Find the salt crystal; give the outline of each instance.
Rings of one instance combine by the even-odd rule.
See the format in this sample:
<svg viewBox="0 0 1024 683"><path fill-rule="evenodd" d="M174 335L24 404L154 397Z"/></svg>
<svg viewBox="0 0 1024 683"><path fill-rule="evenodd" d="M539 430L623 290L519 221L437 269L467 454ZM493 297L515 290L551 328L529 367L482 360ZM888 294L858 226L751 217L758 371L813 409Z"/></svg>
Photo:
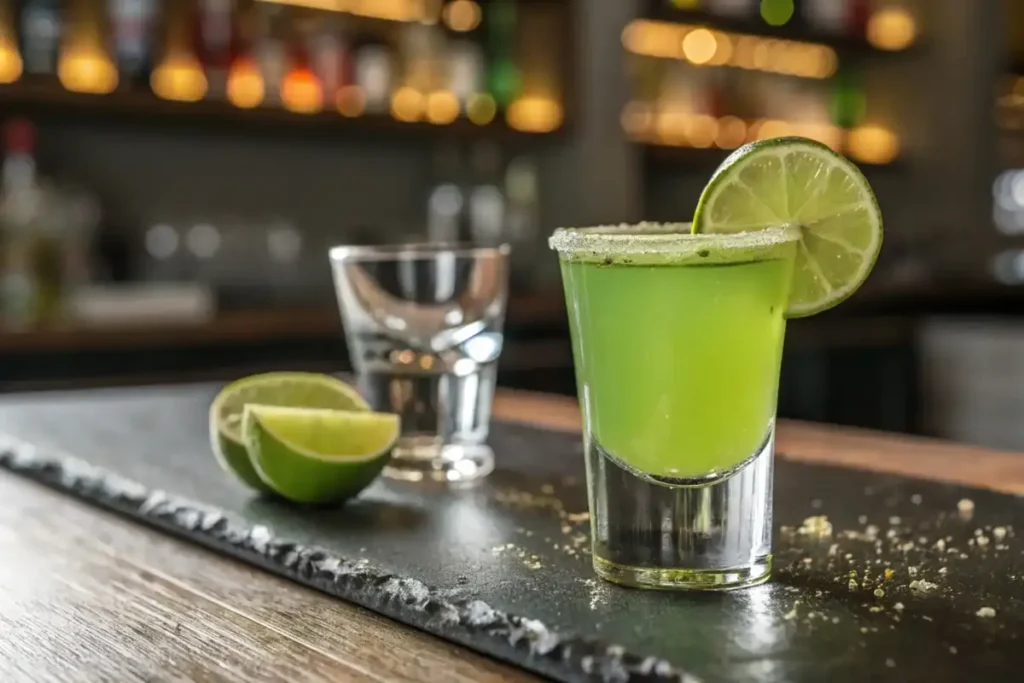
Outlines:
<svg viewBox="0 0 1024 683"><path fill-rule="evenodd" d="M801 526L797 529L797 533L801 535L819 537L831 537L833 532L833 527L826 515L808 517L804 520Z"/></svg>
<svg viewBox="0 0 1024 683"><path fill-rule="evenodd" d="M992 530L993 537L994 537L996 541L1002 541L1006 537L1007 533L1006 528L1002 527L997 527Z"/></svg>
<svg viewBox="0 0 1024 683"><path fill-rule="evenodd" d="M976 613L977 616L983 618L991 618L996 616L996 610L990 607L984 606L979 609Z"/></svg>
<svg viewBox="0 0 1024 683"><path fill-rule="evenodd" d="M913 494L910 498L911 502L915 505L920 505L922 502L922 496L919 494Z"/></svg>

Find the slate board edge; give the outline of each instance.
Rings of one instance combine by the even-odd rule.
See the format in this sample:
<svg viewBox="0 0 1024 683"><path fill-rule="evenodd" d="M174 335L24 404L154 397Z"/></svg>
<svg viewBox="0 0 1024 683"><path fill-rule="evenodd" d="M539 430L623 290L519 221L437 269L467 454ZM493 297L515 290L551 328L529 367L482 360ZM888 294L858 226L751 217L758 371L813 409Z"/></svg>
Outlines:
<svg viewBox="0 0 1024 683"><path fill-rule="evenodd" d="M25 441L0 435L0 468L148 525L427 632L539 674L567 682L636 683L675 681L682 683L699 683L697 679L662 659L630 653L625 648L595 639L554 632L539 620L495 610L481 600L454 599L412 577L403 577L380 570L362 561L347 560L318 547L273 537L267 526L244 524L221 510L158 490L69 456L46 452Z"/></svg>

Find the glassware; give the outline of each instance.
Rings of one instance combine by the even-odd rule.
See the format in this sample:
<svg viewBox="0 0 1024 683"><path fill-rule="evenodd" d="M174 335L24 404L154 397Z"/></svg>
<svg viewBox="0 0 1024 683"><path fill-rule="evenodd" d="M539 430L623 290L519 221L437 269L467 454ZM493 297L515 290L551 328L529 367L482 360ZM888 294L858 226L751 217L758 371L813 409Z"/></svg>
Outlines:
<svg viewBox="0 0 1024 683"><path fill-rule="evenodd" d="M503 326L508 288L508 247L481 248L459 245L411 244L385 247L339 246L329 250L336 290L350 355L361 391L375 410L399 413L403 429L386 474L396 479L465 482L485 477L494 467L493 451L486 445L499 357L503 344Z"/></svg>
<svg viewBox="0 0 1024 683"><path fill-rule="evenodd" d="M649 588L723 589L750 585L768 579L771 567L772 477L775 415L787 302L799 231L783 228L736 235L691 235L689 224L558 230L549 242L559 255L572 336L579 397L583 415L594 568L601 577L621 584Z"/></svg>

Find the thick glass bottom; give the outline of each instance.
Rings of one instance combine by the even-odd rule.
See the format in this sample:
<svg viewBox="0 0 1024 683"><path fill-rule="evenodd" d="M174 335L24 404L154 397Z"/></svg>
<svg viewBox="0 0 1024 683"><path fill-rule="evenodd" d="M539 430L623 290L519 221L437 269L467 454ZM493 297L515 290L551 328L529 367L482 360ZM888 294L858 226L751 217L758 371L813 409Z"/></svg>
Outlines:
<svg viewBox="0 0 1024 683"><path fill-rule="evenodd" d="M633 468L603 449L592 434L587 437L586 451L594 565L599 576L622 585L660 589L726 590L754 584L768 579L771 567L772 481L774 449L774 424L769 424L764 441L750 457L733 469L698 479L680 480L655 478ZM678 461L686 461L687 452L673 454Z"/></svg>
<svg viewBox="0 0 1024 683"><path fill-rule="evenodd" d="M384 475L390 478L403 481L430 481L454 483L468 483L484 478L494 470L494 453L486 444L470 445L456 444L440 445L433 439L401 439L393 452L391 460L384 471Z"/></svg>
<svg viewBox="0 0 1024 683"><path fill-rule="evenodd" d="M593 559L593 567L598 576L608 581L628 587L659 590L697 590L720 591L733 590L757 585L766 581L770 578L772 566L772 555L767 555L746 566L726 569L680 569L624 566L596 556Z"/></svg>

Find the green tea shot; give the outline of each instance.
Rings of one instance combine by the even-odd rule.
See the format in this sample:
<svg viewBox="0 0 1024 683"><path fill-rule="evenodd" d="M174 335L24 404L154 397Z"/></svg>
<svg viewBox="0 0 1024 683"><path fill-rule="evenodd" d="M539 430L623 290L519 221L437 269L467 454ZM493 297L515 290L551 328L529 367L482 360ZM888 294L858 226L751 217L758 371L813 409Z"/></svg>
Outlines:
<svg viewBox="0 0 1024 683"><path fill-rule="evenodd" d="M786 320L828 309L851 294L868 276L881 244L882 222L873 194L857 167L822 145L799 137L760 141L737 151L721 165L702 195L692 223L557 229L549 244L559 255L570 325L579 398L583 414L594 567L600 577L629 586L669 589L729 589L766 581L771 571L771 512L775 417Z"/></svg>

